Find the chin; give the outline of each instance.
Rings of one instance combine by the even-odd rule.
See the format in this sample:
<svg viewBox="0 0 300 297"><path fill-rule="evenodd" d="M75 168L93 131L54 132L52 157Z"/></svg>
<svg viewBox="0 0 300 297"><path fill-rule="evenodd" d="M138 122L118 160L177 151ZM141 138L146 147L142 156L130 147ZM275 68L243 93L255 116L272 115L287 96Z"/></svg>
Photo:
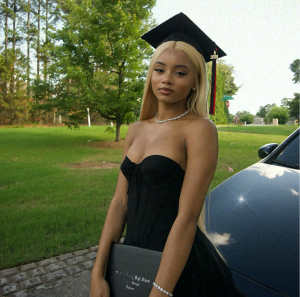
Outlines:
<svg viewBox="0 0 300 297"><path fill-rule="evenodd" d="M162 103L169 104L175 104L179 103L183 101L186 102L186 101L185 97L184 99L180 99L178 100L177 98L177 100L173 98L167 98L165 97L161 98L157 97L158 101Z"/></svg>

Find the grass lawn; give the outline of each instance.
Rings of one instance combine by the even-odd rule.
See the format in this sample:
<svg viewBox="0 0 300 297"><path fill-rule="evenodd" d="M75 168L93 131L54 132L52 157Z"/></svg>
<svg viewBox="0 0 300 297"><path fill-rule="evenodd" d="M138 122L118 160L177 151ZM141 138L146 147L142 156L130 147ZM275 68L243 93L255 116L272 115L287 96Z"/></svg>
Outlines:
<svg viewBox="0 0 300 297"><path fill-rule="evenodd" d="M90 146L91 143L95 143L100 140L114 140L114 134L104 133L105 127L82 127L78 130L69 130L66 126L57 128L30 128L0 129L0 212L0 269L30 262L62 253L95 245L98 241L108 206L113 195L117 177L118 169L91 169L87 167L71 168L65 165L92 162L121 162L122 149L101 149ZM121 132L124 138L128 128L124 125Z"/></svg>
<svg viewBox="0 0 300 297"><path fill-rule="evenodd" d="M289 132L284 135L269 134L247 133L240 133L234 132L218 129L219 145L219 157L216 171L211 186L211 190L228 178L240 171L256 162L261 160L258 156L258 149L263 145L269 143L280 143L290 134ZM228 167L232 168L233 172L228 171Z"/></svg>
<svg viewBox="0 0 300 297"><path fill-rule="evenodd" d="M273 126L269 125L263 126L249 126L233 125L229 125L229 127L224 125L224 126L217 127L219 131L228 131L237 132L254 133L267 134L280 135L284 135L286 136L290 134L295 130L296 130L298 126L286 125Z"/></svg>
<svg viewBox="0 0 300 297"><path fill-rule="evenodd" d="M114 191L118 172L118 168L122 155L122 148L99 148L99 141L114 141L114 134L105 133L106 126L94 126L90 128L84 126L77 130L71 130L66 127L40 128L8 128L0 129L0 227L0 269L6 268L43 259L56 255L88 247L97 244L108 207ZM250 131L256 133L239 133L225 130L223 126L219 130L219 162L211 189L237 172L259 160L257 156L257 150L261 145L271 142L281 142L293 131L287 130L283 131L280 127L272 127L279 130L270 129L271 134L258 134L260 130ZM113 162L118 163L116 168L104 169L92 165L104 163ZM121 138L125 137L128 128L124 125L121 129ZM228 167L232 168L234 172L228 172Z"/></svg>

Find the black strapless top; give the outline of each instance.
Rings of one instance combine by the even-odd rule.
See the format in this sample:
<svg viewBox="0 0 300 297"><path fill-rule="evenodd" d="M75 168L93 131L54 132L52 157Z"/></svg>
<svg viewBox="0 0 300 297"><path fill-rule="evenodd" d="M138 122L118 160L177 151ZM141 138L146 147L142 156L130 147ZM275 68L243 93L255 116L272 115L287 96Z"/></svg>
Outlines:
<svg viewBox="0 0 300 297"><path fill-rule="evenodd" d="M126 157L121 165L121 171L129 182L128 197L127 232L124 242L126 244L154 250L163 251L169 233L178 213L179 199L185 173L181 166L173 160L167 157L159 155L152 155L145 158L140 164L136 164ZM173 292L174 297L215 297L238 296L235 289L230 272L227 266L220 257L211 243L198 227L190 255L184 270Z"/></svg>

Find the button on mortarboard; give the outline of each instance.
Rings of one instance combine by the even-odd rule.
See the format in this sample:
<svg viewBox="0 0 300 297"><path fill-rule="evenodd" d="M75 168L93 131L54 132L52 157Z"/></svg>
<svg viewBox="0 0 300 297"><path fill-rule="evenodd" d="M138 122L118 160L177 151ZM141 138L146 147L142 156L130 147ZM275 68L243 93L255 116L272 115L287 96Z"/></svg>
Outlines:
<svg viewBox="0 0 300 297"><path fill-rule="evenodd" d="M163 23L148 32L141 37L156 49L161 43L169 41L182 41L187 43L194 47L196 50L202 54L206 62L212 61L211 57L217 49L217 53L219 58L226 56L226 53L219 47L194 23L183 13L179 13Z"/></svg>

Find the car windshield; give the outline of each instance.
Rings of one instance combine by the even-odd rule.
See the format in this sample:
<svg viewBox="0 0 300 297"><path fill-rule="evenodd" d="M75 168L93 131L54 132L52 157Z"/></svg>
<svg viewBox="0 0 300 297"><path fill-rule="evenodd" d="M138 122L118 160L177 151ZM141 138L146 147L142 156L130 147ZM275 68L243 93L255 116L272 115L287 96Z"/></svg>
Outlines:
<svg viewBox="0 0 300 297"><path fill-rule="evenodd" d="M274 165L283 166L299 169L299 133L280 153L272 162Z"/></svg>

